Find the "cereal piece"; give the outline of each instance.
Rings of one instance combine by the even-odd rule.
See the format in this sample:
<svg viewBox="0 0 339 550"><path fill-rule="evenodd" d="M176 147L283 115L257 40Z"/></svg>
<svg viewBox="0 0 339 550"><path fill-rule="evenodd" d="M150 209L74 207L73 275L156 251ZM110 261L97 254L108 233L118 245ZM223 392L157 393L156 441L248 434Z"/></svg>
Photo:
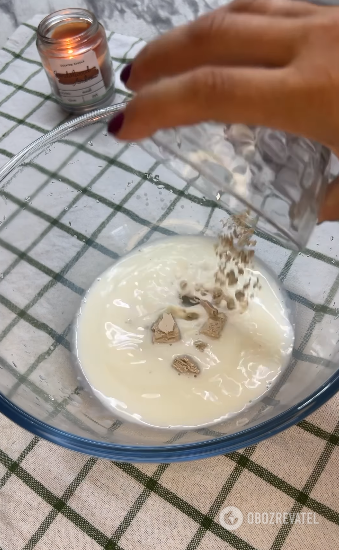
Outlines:
<svg viewBox="0 0 339 550"><path fill-rule="evenodd" d="M179 306L170 306L167 308L167 312L172 314L175 318L178 318L191 321L194 320L198 319L200 316L198 312L194 311L186 311L186 309L182 308Z"/></svg>
<svg viewBox="0 0 339 550"><path fill-rule="evenodd" d="M201 300L200 303L203 306L209 317L217 318L218 316L218 311L209 301L205 300Z"/></svg>
<svg viewBox="0 0 339 550"><path fill-rule="evenodd" d="M232 270L226 274L226 276L228 280L228 285L230 286L234 286L238 281L238 279L235 274L234 270Z"/></svg>
<svg viewBox="0 0 339 550"><path fill-rule="evenodd" d="M186 307L191 307L195 305L199 304L200 300L198 297L186 295L181 295L180 298L182 302L182 304Z"/></svg>
<svg viewBox="0 0 339 550"><path fill-rule="evenodd" d="M194 342L194 345L199 351L204 352L208 345L207 343L202 341L203 340L198 340Z"/></svg>
<svg viewBox="0 0 339 550"><path fill-rule="evenodd" d="M227 308L228 310L232 310L236 309L236 304L234 298L226 296L225 295L226 305L227 303Z"/></svg>
<svg viewBox="0 0 339 550"><path fill-rule="evenodd" d="M191 357L186 355L182 355L175 358L172 363L172 367L177 370L180 374L192 374L196 375L200 374L200 370L197 364Z"/></svg>
<svg viewBox="0 0 339 550"><path fill-rule="evenodd" d="M215 339L221 338L220 337L226 322L227 318L225 314L219 311L216 317L209 317L200 330L200 333Z"/></svg>
<svg viewBox="0 0 339 550"><path fill-rule="evenodd" d="M179 329L177 324L173 317L171 313L165 313L160 315L156 322L152 325L151 329L154 333L152 339L152 343L173 343L179 341L181 337Z"/></svg>
<svg viewBox="0 0 339 550"><path fill-rule="evenodd" d="M239 291L236 292L235 295L237 301L242 302L245 300L245 294L244 292L239 290Z"/></svg>
<svg viewBox="0 0 339 550"><path fill-rule="evenodd" d="M225 325L227 317L224 313L220 312L209 302L205 300L201 300L201 304L204 308L208 315L208 318L200 330L200 333L208 336L215 339L219 338Z"/></svg>

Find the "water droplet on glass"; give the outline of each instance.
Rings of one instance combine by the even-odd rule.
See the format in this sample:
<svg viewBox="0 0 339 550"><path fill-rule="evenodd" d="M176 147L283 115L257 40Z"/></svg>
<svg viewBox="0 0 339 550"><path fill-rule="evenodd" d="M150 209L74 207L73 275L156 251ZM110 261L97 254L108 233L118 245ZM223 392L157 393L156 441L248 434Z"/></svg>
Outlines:
<svg viewBox="0 0 339 550"><path fill-rule="evenodd" d="M216 200L219 201L221 197L221 195L219 191L216 196Z"/></svg>
<svg viewBox="0 0 339 550"><path fill-rule="evenodd" d="M0 279L3 279L4 277L3 273L0 273Z"/></svg>
<svg viewBox="0 0 339 550"><path fill-rule="evenodd" d="M330 239L332 242L334 238L332 235Z"/></svg>
<svg viewBox="0 0 339 550"><path fill-rule="evenodd" d="M103 135L106 136L108 135L107 132L103 132Z"/></svg>
<svg viewBox="0 0 339 550"><path fill-rule="evenodd" d="M75 234L74 233L73 237L77 238L77 235Z"/></svg>
<svg viewBox="0 0 339 550"><path fill-rule="evenodd" d="M61 179L58 179L59 182L61 182Z"/></svg>
<svg viewBox="0 0 339 550"><path fill-rule="evenodd" d="M184 205L181 205L181 209L184 209Z"/></svg>
<svg viewBox="0 0 339 550"><path fill-rule="evenodd" d="M155 175L154 178L155 181L159 181L160 177L159 179L159 175Z"/></svg>
<svg viewBox="0 0 339 550"><path fill-rule="evenodd" d="M99 200L96 200L97 203L99 203Z"/></svg>
<svg viewBox="0 0 339 550"><path fill-rule="evenodd" d="M46 379L43 375L39 375L39 377L41 381L45 381Z"/></svg>
<svg viewBox="0 0 339 550"><path fill-rule="evenodd" d="M93 146L93 142L91 141L90 141L87 143L91 146Z"/></svg>
<svg viewBox="0 0 339 550"><path fill-rule="evenodd" d="M25 202L29 202L30 198L30 196L26 196L28 197L25 197Z"/></svg>

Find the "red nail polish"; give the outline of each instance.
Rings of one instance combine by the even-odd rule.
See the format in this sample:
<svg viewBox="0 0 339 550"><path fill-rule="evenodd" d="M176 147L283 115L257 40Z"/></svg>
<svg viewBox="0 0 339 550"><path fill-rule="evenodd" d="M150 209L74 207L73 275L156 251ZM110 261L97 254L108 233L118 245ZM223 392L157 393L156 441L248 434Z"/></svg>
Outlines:
<svg viewBox="0 0 339 550"><path fill-rule="evenodd" d="M116 135L120 130L123 124L124 120L124 112L119 112L112 118L108 124L108 132L114 135Z"/></svg>
<svg viewBox="0 0 339 550"><path fill-rule="evenodd" d="M121 72L120 76L120 80L126 85L129 79L131 71L132 65L133 64L127 64Z"/></svg>

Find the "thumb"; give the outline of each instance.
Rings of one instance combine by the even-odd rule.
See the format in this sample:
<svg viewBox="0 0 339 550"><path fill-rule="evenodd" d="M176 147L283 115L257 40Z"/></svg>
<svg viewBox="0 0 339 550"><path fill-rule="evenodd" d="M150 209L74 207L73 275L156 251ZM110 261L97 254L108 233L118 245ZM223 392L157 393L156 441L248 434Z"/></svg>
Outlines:
<svg viewBox="0 0 339 550"><path fill-rule="evenodd" d="M289 124L296 124L294 116L286 117L286 112L290 113L296 110L290 103L295 96L289 93L288 87L289 78L286 78L286 69L238 68L203 67L171 78L166 78L144 87L128 104L125 111L119 113L109 122L108 131L123 140L139 140L150 136L160 129L195 124L205 121L232 123L240 122L252 125L270 126L289 131Z"/></svg>

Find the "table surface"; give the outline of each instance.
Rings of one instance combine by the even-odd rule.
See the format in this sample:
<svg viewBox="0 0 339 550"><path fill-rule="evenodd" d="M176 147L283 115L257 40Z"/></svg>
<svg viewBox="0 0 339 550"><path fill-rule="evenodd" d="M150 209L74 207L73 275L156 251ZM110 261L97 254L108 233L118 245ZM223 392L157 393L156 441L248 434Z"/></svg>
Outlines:
<svg viewBox="0 0 339 550"><path fill-rule="evenodd" d="M70 2L63 0L18 0L0 0L0 48L4 45L5 41L14 31L17 26L31 18L37 13L46 13L69 7L80 7L92 10L108 31L113 30L118 33L132 35L148 40L157 34L191 19L195 18L209 9L228 2L220 0L98 0L74 0Z"/></svg>
<svg viewBox="0 0 339 550"><path fill-rule="evenodd" d="M82 7L93 11L103 24L106 29L139 37L147 40L159 33L184 22L195 18L210 9L228 2L224 0L74 0L70 2L63 0L8 0L0 0L0 47L2 47L7 39L14 31L17 26L31 18L37 13L45 13L69 7ZM316 0L320 4L337 4L339 0Z"/></svg>

